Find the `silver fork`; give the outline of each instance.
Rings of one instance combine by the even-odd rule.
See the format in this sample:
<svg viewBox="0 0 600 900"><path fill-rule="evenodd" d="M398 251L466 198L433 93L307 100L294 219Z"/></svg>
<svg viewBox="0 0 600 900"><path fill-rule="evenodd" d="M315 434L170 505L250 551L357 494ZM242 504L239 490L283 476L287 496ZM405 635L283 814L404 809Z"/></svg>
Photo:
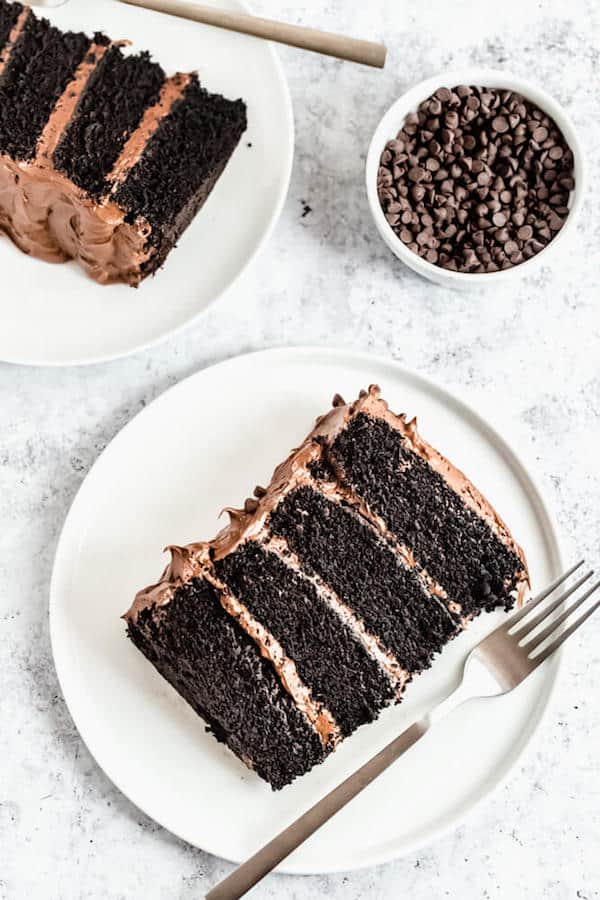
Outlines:
<svg viewBox="0 0 600 900"><path fill-rule="evenodd" d="M472 649L465 661L462 681L455 691L420 720L414 723L365 764L329 793L233 872L206 895L206 900L236 900L244 895L260 880L384 771L424 735L434 723L466 701L475 698L497 696L511 691L562 645L567 638L588 619L600 605L600 599L596 601L565 629L560 627L600 586L600 581L596 582L555 618L551 615L593 575L591 570L531 618L530 614L576 571L583 565L583 559L558 578L522 609L513 614Z"/></svg>

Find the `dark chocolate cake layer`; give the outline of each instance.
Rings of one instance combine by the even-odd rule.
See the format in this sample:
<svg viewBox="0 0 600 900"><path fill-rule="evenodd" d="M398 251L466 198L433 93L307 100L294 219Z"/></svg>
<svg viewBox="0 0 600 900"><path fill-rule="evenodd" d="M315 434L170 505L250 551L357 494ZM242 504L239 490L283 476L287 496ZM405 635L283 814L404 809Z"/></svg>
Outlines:
<svg viewBox="0 0 600 900"><path fill-rule="evenodd" d="M52 263L76 259L92 278L103 284L122 282L135 286L161 266L214 187L246 127L245 106L241 100L233 102L200 88L196 74L178 74L166 79L162 68L145 53L131 55L99 33L91 39L82 34L64 33L28 9L0 0L0 123L0 227L22 251Z"/></svg>
<svg viewBox="0 0 600 900"><path fill-rule="evenodd" d="M163 69L156 63L152 63L148 53L125 56L118 46L112 46L95 68L80 99L73 118L54 154L56 168L67 175L73 182L94 197L100 197L111 190L107 178L127 140L139 124L146 109L157 101L165 76ZM136 210L137 215L143 212Z"/></svg>
<svg viewBox="0 0 600 900"><path fill-rule="evenodd" d="M179 589L169 604L156 617L151 607L142 611L135 621L128 622L128 633L135 644L171 684L209 725L218 740L225 742L242 760L276 788L281 787L323 759L327 752L316 733L307 723L254 643L224 611L210 585L197 578Z"/></svg>
<svg viewBox="0 0 600 900"><path fill-rule="evenodd" d="M373 720L394 695L390 681L332 609L319 596L314 586L296 573L274 554L263 549L254 541L248 541L215 565L216 571L232 592L269 631L280 643L295 663L300 676L315 698L332 713L344 736L366 722Z"/></svg>
<svg viewBox="0 0 600 900"><path fill-rule="evenodd" d="M431 664L436 654L481 611L507 607L525 594L528 576L524 555L498 514L465 476L418 435L415 422L391 412L374 385L351 405L336 397L332 411L320 418L302 445L277 468L267 489L259 488L240 510L229 510L230 523L211 541L170 548L173 557L159 583L139 592L126 617L133 637L138 622L154 622L167 633L172 627L168 607L200 577L210 584L223 612L255 646L300 715L322 747L276 779L269 773L265 776L276 788L307 770L359 726L375 718L389 702L400 701L406 683ZM160 647L152 660L186 698L190 696L190 656L183 649L180 676L175 677L178 653L175 646L165 663ZM188 624L190 632L204 628L201 613L190 605ZM241 757L255 758L238 731L233 746ZM226 672L220 670L212 689L220 699ZM210 721L211 709L191 697L195 708ZM203 671L206 659L192 665ZM196 653L206 652L198 643Z"/></svg>
<svg viewBox="0 0 600 900"><path fill-rule="evenodd" d="M304 487L288 494L269 517L269 526L275 534L281 535L309 569L315 571L361 617L370 633L377 635L406 671L416 673L429 666L433 657L457 631L457 623L439 600L426 594L413 571L405 567L391 549L381 542L373 530L356 512L328 500L314 488Z"/></svg>

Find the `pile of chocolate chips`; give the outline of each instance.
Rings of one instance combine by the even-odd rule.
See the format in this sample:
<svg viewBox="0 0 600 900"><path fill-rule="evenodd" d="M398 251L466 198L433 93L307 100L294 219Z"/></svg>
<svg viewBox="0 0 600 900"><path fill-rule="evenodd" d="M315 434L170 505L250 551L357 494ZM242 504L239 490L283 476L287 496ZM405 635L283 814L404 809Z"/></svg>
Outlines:
<svg viewBox="0 0 600 900"><path fill-rule="evenodd" d="M409 114L396 138L388 142L382 154L378 174L378 194L386 219L404 245L428 261L446 269L468 273L489 273L515 266L541 251L560 230L568 214L569 193L574 187L572 152L554 121L520 94L509 91L461 85L451 89L443 87L419 105L418 112Z"/></svg>

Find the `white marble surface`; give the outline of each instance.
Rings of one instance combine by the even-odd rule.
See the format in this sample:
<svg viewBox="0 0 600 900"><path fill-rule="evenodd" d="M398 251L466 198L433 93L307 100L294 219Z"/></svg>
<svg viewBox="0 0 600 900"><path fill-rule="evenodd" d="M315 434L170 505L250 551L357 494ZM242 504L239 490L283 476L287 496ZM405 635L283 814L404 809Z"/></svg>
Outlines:
<svg viewBox="0 0 600 900"><path fill-rule="evenodd" d="M256 5L263 13L387 41L391 54L383 74L285 49L282 54L294 98L297 127L297 154L288 202L271 243L234 291L193 328L170 342L136 357L86 369L46 370L0 365L0 869L1 898L197 898L231 867L180 842L138 812L106 779L83 745L62 700L52 664L47 621L48 588L56 539L74 494L96 456L127 420L168 386L203 366L250 349L297 343L344 346L386 354L442 382L493 415L498 408L508 429L514 423L533 443L541 477L554 500L567 558L583 553L600 564L600 377L599 372L600 152L600 8L596 0L419 2L332 0L325 4L263 0ZM369 219L362 181L364 151L379 115L404 87L445 67L467 62L504 66L538 81L570 109L583 138L593 174L582 221L573 245L537 276L500 291L464 296L430 286L401 266L381 244ZM456 831L422 852L371 870L324 877L295 878L274 875L254 892L257 898L414 898L588 900L600 897L600 710L600 620L598 616L568 648L564 673L550 713L523 766Z"/></svg>

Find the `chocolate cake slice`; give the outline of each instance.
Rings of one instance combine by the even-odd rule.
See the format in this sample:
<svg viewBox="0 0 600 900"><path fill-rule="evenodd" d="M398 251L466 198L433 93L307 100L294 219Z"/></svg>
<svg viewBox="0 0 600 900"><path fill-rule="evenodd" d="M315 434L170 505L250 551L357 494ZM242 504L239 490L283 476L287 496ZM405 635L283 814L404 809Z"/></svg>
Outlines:
<svg viewBox="0 0 600 900"><path fill-rule="evenodd" d="M258 488L241 510L229 510L230 522L213 540L170 549L173 558L158 583L139 592L126 616L128 634L143 653L242 760L278 789L322 760L355 729L376 718L386 705L400 701L408 681L430 665L443 646L483 610L509 609L527 590L528 576L524 555L502 520L470 481L417 433L416 422L392 413L374 385L350 405L335 397L333 409L319 420L304 442L276 470L268 488Z"/></svg>
<svg viewBox="0 0 600 900"><path fill-rule="evenodd" d="M114 42L100 33L89 39L82 33L62 32L43 19L38 19L30 8L0 0L0 227L24 252L54 263L76 258L91 277L103 284L122 282L135 286L158 269L208 197L246 128L246 109L242 100L232 101L204 90L195 73L169 76L145 53L136 55L123 52L123 42Z"/></svg>

